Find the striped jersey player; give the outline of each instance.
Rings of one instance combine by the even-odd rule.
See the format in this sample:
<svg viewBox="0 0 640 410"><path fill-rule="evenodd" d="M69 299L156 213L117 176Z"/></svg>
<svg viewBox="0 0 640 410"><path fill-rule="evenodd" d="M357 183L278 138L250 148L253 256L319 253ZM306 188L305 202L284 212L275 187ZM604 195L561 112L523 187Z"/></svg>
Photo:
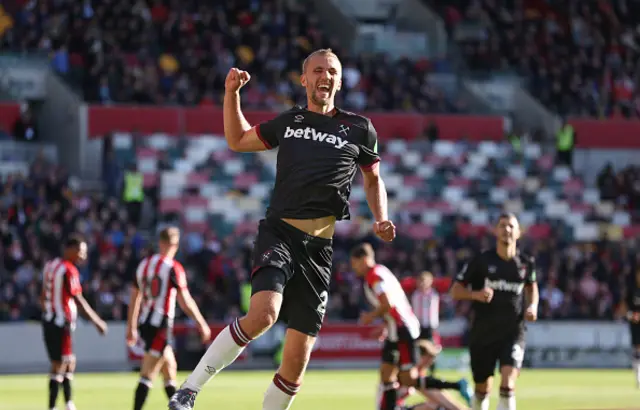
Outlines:
<svg viewBox="0 0 640 410"><path fill-rule="evenodd" d="M41 301L43 334L46 348L51 364L51 369L49 385L49 409L55 409L60 385L62 387L67 410L75 410L72 398L72 388L71 383L75 369L75 357L73 353L72 333L76 326L78 309L89 320L93 323L102 335L106 332L107 326L83 297L79 273L75 265L84 262L87 256L87 243L78 236L71 236L66 242L63 256L52 260L45 264L43 271Z"/></svg>
<svg viewBox="0 0 640 410"><path fill-rule="evenodd" d="M210 329L188 291L185 271L182 265L174 259L179 245L180 233L178 228L164 228L160 233L158 245L159 253L145 258L139 263L132 289L127 327L127 341L130 346L140 342L145 352L140 372L140 378L134 397L134 410L141 410L145 402L153 380L158 370L162 370L165 383L165 392L169 398L175 393L177 365L172 346L176 300L180 305L183 311L198 324L203 342L208 341L211 335Z"/></svg>

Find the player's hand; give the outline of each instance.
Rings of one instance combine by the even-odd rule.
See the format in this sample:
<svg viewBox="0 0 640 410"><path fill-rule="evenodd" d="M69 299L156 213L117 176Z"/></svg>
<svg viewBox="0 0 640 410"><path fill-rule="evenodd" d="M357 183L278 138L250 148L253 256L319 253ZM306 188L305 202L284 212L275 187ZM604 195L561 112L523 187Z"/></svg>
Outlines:
<svg viewBox="0 0 640 410"><path fill-rule="evenodd" d="M383 240L387 242L391 242L395 238L396 234L396 228L392 221L380 221L378 222L374 222L373 229L376 236Z"/></svg>
<svg viewBox="0 0 640 410"><path fill-rule="evenodd" d="M240 70L236 68L231 68L225 80L225 90L232 93L236 92L248 82L251 78L248 72Z"/></svg>
<svg viewBox="0 0 640 410"><path fill-rule="evenodd" d="M128 328L126 339L127 345L131 347L135 345L138 339L138 334L137 329L133 328L129 329Z"/></svg>
<svg viewBox="0 0 640 410"><path fill-rule="evenodd" d="M375 319L376 318L373 314L373 312L363 312L360 316L360 318L359 322L364 325L368 325L372 323Z"/></svg>
<svg viewBox="0 0 640 410"><path fill-rule="evenodd" d="M385 340L388 334L388 330L387 330L386 326L379 326L374 329L371 333L371 338L375 339L381 342Z"/></svg>
<svg viewBox="0 0 640 410"><path fill-rule="evenodd" d="M101 335L105 335L107 333L108 329L107 323L102 320L99 320L95 322L95 326L98 331Z"/></svg>
<svg viewBox="0 0 640 410"><path fill-rule="evenodd" d="M484 303L490 303L493 297L494 293L493 289L489 288L490 287L485 287L485 288L479 291L475 291L472 295L473 299L479 302Z"/></svg>
<svg viewBox="0 0 640 410"><path fill-rule="evenodd" d="M210 328L207 324L203 324L205 325L200 326L199 332L200 332L202 343L204 344L208 343L211 339L211 332Z"/></svg>
<svg viewBox="0 0 640 410"><path fill-rule="evenodd" d="M640 312L633 312L629 311L627 316L629 321L632 323L639 323L640 321Z"/></svg>
<svg viewBox="0 0 640 410"><path fill-rule="evenodd" d="M537 320L537 316L538 310L537 306L530 306L526 309L525 314L525 320L528 321L532 322Z"/></svg>

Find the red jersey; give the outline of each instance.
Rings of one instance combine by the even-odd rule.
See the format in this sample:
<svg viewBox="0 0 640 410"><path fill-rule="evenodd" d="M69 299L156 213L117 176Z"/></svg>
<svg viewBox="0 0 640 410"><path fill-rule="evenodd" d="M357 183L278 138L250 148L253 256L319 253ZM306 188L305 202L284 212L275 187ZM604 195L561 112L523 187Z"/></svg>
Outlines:
<svg viewBox="0 0 640 410"><path fill-rule="evenodd" d="M177 261L156 254L142 260L138 266L134 284L142 293L142 299L139 323L148 323L154 327L167 326L172 326L175 315L175 308L177 293L177 289L186 288L186 275L183 266Z"/></svg>
<svg viewBox="0 0 640 410"><path fill-rule="evenodd" d="M62 327L69 324L74 329L77 317L77 307L74 297L82 292L78 270L71 262L60 258L57 258L45 264L43 271L43 287L44 295L43 318L44 321L53 323L57 326Z"/></svg>
<svg viewBox="0 0 640 410"><path fill-rule="evenodd" d="M399 281L389 269L382 265L376 265L368 271L365 277L365 294L370 303L376 307L380 304L379 299L383 293L387 296L391 309L384 317L388 330L388 339L391 341L397 341L398 337L397 329L404 326L409 332L413 338L418 339L421 330L420 324L412 309L405 293Z"/></svg>

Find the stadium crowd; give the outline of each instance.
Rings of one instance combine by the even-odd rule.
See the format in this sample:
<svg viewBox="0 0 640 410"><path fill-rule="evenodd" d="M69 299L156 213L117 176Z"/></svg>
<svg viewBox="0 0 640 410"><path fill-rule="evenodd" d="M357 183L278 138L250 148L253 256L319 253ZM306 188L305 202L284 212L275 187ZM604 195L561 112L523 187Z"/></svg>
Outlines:
<svg viewBox="0 0 640 410"><path fill-rule="evenodd" d="M558 2L523 0L497 1L489 0L458 0L443 2L423 0L442 15L451 36L457 40L470 68L486 72L515 71L529 79L529 90L547 107L564 115L622 118L626 117L637 118L640 114L640 100L637 88L639 74L635 62L638 58L640 33L638 29L640 10L637 2L626 0L612 2L602 1L587 2L576 0Z"/></svg>
<svg viewBox="0 0 640 410"><path fill-rule="evenodd" d="M0 234L2 238L0 245L0 321L35 320L39 317L40 270L47 259L59 255L62 238L72 231L79 232L87 238L89 249L88 263L80 268L84 291L89 301L105 319L125 320L129 283L139 259L152 251L154 244L128 220L127 214L118 197L102 197L98 195L84 195L71 189L65 170L40 158L32 165L29 176L11 175L0 183ZM632 251L632 244L602 241L594 243L564 243L557 239L534 241L525 237L521 245L536 256L542 295L541 318L613 318L624 293L625 278L640 269L640 255ZM385 264L401 278L414 276L424 270L431 270L436 277L453 277L473 252L491 246L492 238L488 233L475 237L462 237L454 232L441 241L431 240L415 241L399 233L399 237L392 245L380 245L373 237L364 238L349 234L338 235L334 240L335 263L328 317L334 320L356 320L364 305L360 287L348 264L348 250L361 239L370 240L378 246L378 260ZM224 320L240 313L240 287L248 278L252 236L246 232L219 238L213 233L185 232L179 257L187 268L192 291L205 316L211 320ZM465 305L455 305L445 295L441 308L443 318L449 318L464 313Z"/></svg>
<svg viewBox="0 0 640 410"><path fill-rule="evenodd" d="M330 45L343 58L344 72L343 91L338 102L343 107L354 110L393 110L429 112L457 112L466 110L462 102L450 103L442 92L427 82L429 63L425 61L413 62L407 59L392 61L381 55L349 56L332 38L327 38L319 28L318 20L305 4L278 0L209 2L179 1L112 0L107 2L62 0L27 2L10 17L14 20L2 37L2 49L16 52L39 51L53 55L52 66L58 73L76 83L84 92L85 100L106 104L124 102L143 104L221 105L225 74L233 65L250 72L254 80L244 89L244 107L276 109L303 101L303 90L299 85L300 62L312 49Z"/></svg>

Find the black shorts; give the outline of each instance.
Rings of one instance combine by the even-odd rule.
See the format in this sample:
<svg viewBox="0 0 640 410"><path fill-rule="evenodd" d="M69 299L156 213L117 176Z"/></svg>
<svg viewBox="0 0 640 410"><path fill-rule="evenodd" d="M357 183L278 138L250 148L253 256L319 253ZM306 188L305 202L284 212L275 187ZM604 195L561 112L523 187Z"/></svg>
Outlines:
<svg viewBox="0 0 640 410"><path fill-rule="evenodd" d="M507 337L502 340L500 340L486 344L477 342L469 344L470 361L473 378L475 383L483 383L490 377L494 375L497 363L500 367L507 366L511 366L518 369L522 367L524 357L525 347L524 337Z"/></svg>
<svg viewBox="0 0 640 410"><path fill-rule="evenodd" d="M632 347L639 346L640 346L640 323L631 323L630 321L629 326L630 333L631 339L631 343Z"/></svg>
<svg viewBox="0 0 640 410"><path fill-rule="evenodd" d="M150 354L155 357L161 357L164 353L165 348L168 346L172 346L173 342L173 334L172 329L163 323L161 326L154 326L148 323L142 323L138 328L139 337L142 342L143 348L145 352Z"/></svg>
<svg viewBox="0 0 640 410"><path fill-rule="evenodd" d="M418 364L420 356L417 340L412 338L409 332L406 328L398 328L398 341L385 340L382 350L382 363L391 364L396 366L402 371L407 371Z"/></svg>
<svg viewBox="0 0 640 410"><path fill-rule="evenodd" d="M259 228L253 251L252 294L265 290L282 292L283 302L279 316L290 328L315 337L320 330L327 307L332 266L332 240L311 236L279 219L268 218L260 221Z"/></svg>
<svg viewBox="0 0 640 410"><path fill-rule="evenodd" d="M61 327L51 322L42 321L43 335L48 356L50 361L65 362L70 361L73 357L73 348L72 343L71 330L69 326L65 325Z"/></svg>

